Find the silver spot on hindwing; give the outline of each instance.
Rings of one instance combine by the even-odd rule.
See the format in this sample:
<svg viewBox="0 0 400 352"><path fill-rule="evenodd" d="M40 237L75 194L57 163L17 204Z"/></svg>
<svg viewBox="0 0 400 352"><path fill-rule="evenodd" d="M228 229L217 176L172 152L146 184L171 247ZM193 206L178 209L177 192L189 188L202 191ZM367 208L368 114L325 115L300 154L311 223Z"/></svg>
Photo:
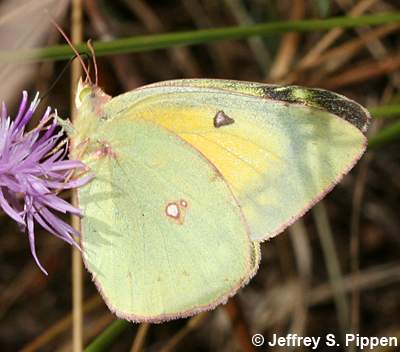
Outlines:
<svg viewBox="0 0 400 352"><path fill-rule="evenodd" d="M166 216L177 224L181 224L180 225L184 223L185 216L188 205L187 201L183 199L178 200L180 201L176 201L170 202L168 203L165 208L165 212Z"/></svg>
<svg viewBox="0 0 400 352"><path fill-rule="evenodd" d="M180 214L180 211L178 205L175 203L169 203L166 208L166 215L173 218L179 218Z"/></svg>

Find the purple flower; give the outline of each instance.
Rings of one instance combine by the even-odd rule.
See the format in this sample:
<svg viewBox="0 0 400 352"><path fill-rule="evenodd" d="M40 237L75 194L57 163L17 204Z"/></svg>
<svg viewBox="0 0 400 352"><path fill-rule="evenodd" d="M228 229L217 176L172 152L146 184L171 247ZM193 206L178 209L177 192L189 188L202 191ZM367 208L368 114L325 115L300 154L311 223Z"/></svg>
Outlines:
<svg viewBox="0 0 400 352"><path fill-rule="evenodd" d="M58 193L62 190L81 186L88 182L91 177L87 176L76 179L71 179L72 173L75 169L84 169L85 165L79 161L66 160L67 142L61 138L64 133L57 128L57 115L50 112L52 108L48 107L37 126L28 132L24 130L31 119L39 103L38 93L28 107L28 93L24 91L17 116L13 121L8 115L6 105L2 104L0 119L0 206L4 212L17 222L23 231L27 231L31 252L39 268L47 275L36 254L34 227L35 222L54 235L79 248L73 237L80 234L68 224L55 215L51 210L63 213L69 213L81 216L81 211L59 197Z"/></svg>

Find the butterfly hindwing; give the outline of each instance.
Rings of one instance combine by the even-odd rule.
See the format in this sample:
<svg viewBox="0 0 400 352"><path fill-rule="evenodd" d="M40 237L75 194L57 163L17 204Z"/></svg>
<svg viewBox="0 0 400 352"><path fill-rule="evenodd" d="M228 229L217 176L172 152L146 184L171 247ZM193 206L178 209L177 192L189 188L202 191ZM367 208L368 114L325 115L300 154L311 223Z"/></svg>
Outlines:
<svg viewBox="0 0 400 352"><path fill-rule="evenodd" d="M145 120L120 117L105 121L95 131L82 159L96 176L92 182L79 190L80 205L86 214L82 220L82 244L86 266L93 274L93 278L111 310L119 316L130 320L155 322L193 314L198 311L209 309L225 300L250 279L258 266L259 256L258 244L250 240L248 228L235 198L223 177L207 159L180 137L158 125Z"/></svg>

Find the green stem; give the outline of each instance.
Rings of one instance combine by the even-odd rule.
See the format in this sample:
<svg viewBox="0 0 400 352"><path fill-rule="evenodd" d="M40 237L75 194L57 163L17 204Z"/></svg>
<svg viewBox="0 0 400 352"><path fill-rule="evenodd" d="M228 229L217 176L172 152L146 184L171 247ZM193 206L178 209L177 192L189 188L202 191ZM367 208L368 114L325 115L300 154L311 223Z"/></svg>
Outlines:
<svg viewBox="0 0 400 352"><path fill-rule="evenodd" d="M131 324L124 320L116 320L105 329L85 350L85 352L99 352L109 350L108 348Z"/></svg>
<svg viewBox="0 0 400 352"><path fill-rule="evenodd" d="M318 19L295 21L284 21L265 23L248 26L240 26L220 28L152 35L139 36L113 40L108 42L102 41L98 41L93 43L98 56L123 53L143 51L166 48L181 45L191 45L211 42L221 40L233 40L247 38L253 36L264 36L288 32L312 32L328 30L336 27L345 28L351 28L365 26L371 26L396 22L400 22L400 12L393 12L391 13L384 13L355 17L336 17L325 19ZM6 51L0 52L0 62L6 61L19 62L66 59L73 56L71 49L66 45L55 46L21 51ZM76 46L79 52L87 52L86 44L82 43Z"/></svg>
<svg viewBox="0 0 400 352"><path fill-rule="evenodd" d="M373 107L368 108L371 114L374 118L382 118L400 116L400 105L398 104L396 105L385 105Z"/></svg>
<svg viewBox="0 0 400 352"><path fill-rule="evenodd" d="M395 139L400 137L400 122L396 122L389 126L381 129L375 135L370 137L368 144L368 149L371 150L378 148L391 141ZM385 105L373 107L369 107L368 109L374 118L380 118L393 117L400 116L400 104L392 105Z"/></svg>
<svg viewBox="0 0 400 352"><path fill-rule="evenodd" d="M395 139L400 137L400 121L382 129L369 139L368 145L368 149L372 150L378 148L387 143Z"/></svg>

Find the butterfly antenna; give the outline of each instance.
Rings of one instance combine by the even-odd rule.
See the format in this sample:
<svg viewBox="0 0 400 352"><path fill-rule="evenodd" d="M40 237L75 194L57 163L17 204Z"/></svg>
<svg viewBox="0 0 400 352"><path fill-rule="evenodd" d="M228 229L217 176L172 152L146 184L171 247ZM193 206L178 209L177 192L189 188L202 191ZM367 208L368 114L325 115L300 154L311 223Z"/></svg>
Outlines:
<svg viewBox="0 0 400 352"><path fill-rule="evenodd" d="M82 67L86 74L88 80L90 84L93 84L90 78L89 72L87 67L84 62L81 56L72 43L68 37L62 29L54 20L50 18L50 20L52 23L64 38L75 54L81 64Z"/></svg>
<svg viewBox="0 0 400 352"><path fill-rule="evenodd" d="M63 76L65 72L70 66L73 60L77 58L77 56L75 53L73 57L69 59L68 63L66 64L53 82L44 94L39 97L40 100L44 99L53 89ZM79 55L88 57L88 54L86 53L82 53Z"/></svg>
<svg viewBox="0 0 400 352"><path fill-rule="evenodd" d="M95 84L97 87L98 83L98 69L96 60L96 56L94 48L92 44L92 40L90 38L87 42L87 45L92 55L93 62L95 73Z"/></svg>

